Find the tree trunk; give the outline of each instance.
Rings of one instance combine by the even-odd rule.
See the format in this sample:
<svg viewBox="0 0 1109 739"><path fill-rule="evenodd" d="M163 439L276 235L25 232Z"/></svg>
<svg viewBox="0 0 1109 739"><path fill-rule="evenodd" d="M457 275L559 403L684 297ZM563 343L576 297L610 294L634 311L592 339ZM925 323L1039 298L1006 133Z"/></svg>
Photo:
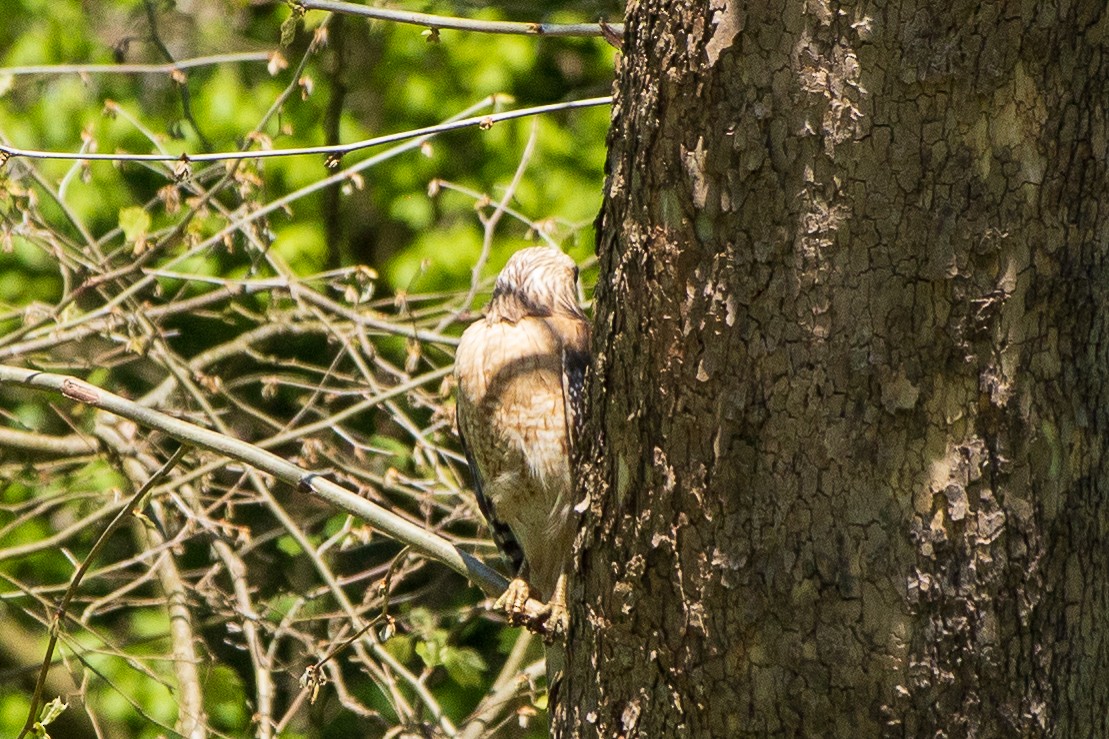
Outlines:
<svg viewBox="0 0 1109 739"><path fill-rule="evenodd" d="M1109 21L1104 0L983 4L979 0L836 3L808 0L679 2L644 0L630 4L611 136L606 200L599 221L600 264L589 434L580 476L590 496L579 541L568 670L551 723L556 736L729 737L774 734L805 736L1109 736L1109 382L1109 312L1107 135Z"/></svg>

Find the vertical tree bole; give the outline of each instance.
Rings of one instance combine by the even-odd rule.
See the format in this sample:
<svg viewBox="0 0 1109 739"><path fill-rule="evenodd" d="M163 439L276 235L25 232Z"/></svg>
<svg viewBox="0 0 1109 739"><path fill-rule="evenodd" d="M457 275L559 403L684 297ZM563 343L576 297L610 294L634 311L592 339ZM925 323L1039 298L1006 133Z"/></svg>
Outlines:
<svg viewBox="0 0 1109 739"><path fill-rule="evenodd" d="M1103 736L1109 734L1109 521L1107 274L1107 107L1109 103L1109 17L1104 3L847 2L642 2L629 5L598 240L601 273L596 299L595 368L580 484L588 500L578 544L567 674L551 721L555 736Z"/></svg>

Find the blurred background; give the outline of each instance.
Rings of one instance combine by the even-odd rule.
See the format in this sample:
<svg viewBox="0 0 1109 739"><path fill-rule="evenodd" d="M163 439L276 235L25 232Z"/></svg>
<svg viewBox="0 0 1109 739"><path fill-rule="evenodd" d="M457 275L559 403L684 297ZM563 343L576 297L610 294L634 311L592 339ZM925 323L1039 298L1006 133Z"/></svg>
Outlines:
<svg viewBox="0 0 1109 739"><path fill-rule="evenodd" d="M70 374L154 409L269 449L433 530L504 571L473 500L454 430L451 366L456 336L480 312L497 271L515 249L545 242L569 252L583 267L584 299L592 292L593 220L601 203L608 105L556 111L352 152L215 161L134 161L133 154L189 155L344 144L473 116L608 95L617 52L600 37L546 38L440 30L245 0L7 0L0 32L0 144L75 155L58 159L12 156L0 169L0 363ZM163 477L158 472L179 446L173 439L60 398L0 384L0 736L18 736L32 708L59 696L70 706L44 730L54 737L156 737L545 736L541 645L488 611L482 593L441 564L426 561L349 516L216 453L188 449ZM619 22L620 6L595 2L475 3L391 3L388 8L478 19L566 23ZM35 692L56 612L65 598L46 682ZM152 489L133 507L130 498L154 477ZM115 515L125 514L122 528L103 536ZM81 159L91 153L116 155L111 162Z"/></svg>

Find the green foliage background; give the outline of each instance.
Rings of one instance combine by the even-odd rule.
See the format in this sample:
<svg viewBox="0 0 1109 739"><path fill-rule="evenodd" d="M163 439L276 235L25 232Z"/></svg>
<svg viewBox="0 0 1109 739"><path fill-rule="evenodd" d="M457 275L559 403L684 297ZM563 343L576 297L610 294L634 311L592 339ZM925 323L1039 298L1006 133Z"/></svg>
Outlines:
<svg viewBox="0 0 1109 739"><path fill-rule="evenodd" d="M18 147L56 151L151 152L156 145L172 153L237 150L285 88L326 13L308 12L287 48L278 42L293 9L284 3L252 0L101 1L6 0L0 32L0 140ZM266 221L271 246L300 277L362 263L376 271L375 298L422 299L465 291L482 247L481 195L498 199L514 175L534 125L536 147L511 204L580 261L593 254L592 220L599 207L609 108L600 106L454 132L363 172L362 178L297 200ZM615 51L599 38L538 38L441 31L435 44L418 27L345 16L328 20L328 44L308 58L301 87L259 133L275 149L352 141L437 123L496 93L500 110L609 94ZM53 306L68 289L49 252L51 240L82 241L76 221L108 249L127 248L181 220L158 196L171 179L164 168L134 163L35 161L41 179L64 191L71 216L24 176L8 178L17 160L0 169L0 335L18 331L37 306ZM456 577L436 595L417 589L397 607L402 626L387 645L396 658L416 670L434 667L429 686L453 720L461 722L487 690L517 633L473 612L479 594ZM25 721L30 687L48 636L24 587L45 585L41 614L99 533L91 530L33 557L0 560L0 641L19 640L19 649L0 649L0 736L14 736ZM71 521L43 516L11 525L16 509L78 489L88 498L86 514L122 483L113 464L94 458L63 472L28 458L21 474L0 478L0 550L46 538ZM171 691L117 654L88 654L86 666L98 677L87 690L96 713L125 737L170 736L177 709ZM165 61L151 35L151 17L161 42L176 59L246 51L280 52L289 66L271 71L264 61L219 63L191 69L185 83L192 120L184 113L182 87L167 74L74 73L8 74L4 67ZM227 736L252 736L250 672L234 654L205 666L205 699L211 725ZM476 18L583 23L618 16L620 8L592 3L542 2L499 6L461 3L392 3L402 9ZM251 163L254 185L243 197L269 202L331 174L322 156L293 156ZM109 633L132 654L163 652L167 621L163 609L123 609L94 624L96 634ZM304 710L281 736L336 737L386 734L331 699ZM262 582L259 594L273 620L282 618L301 567L297 542L279 536L266 546L274 568L290 583ZM61 433L66 430L42 398L0 394L0 423ZM220 279L249 275L253 265L236 240L173 268ZM175 320L173 346L187 357L219 342L226 325L200 314ZM506 217L498 228L484 276L492 276L514 250L538 239L529 225ZM142 373L89 367L82 376L137 395L148 388ZM379 427L372 441L395 454L390 465L408 475L421 473L404 440ZM344 525L345 517L313 510L313 536L322 541ZM289 341L278 348L291 362L319 351L317 342ZM220 220L201 213L189 227L198 239L217 232ZM100 639L71 628L67 656ZM369 682L346 687L385 712ZM378 346L404 363L404 341ZM196 287L165 279L164 288L186 296ZM358 556L338 555L343 571L358 571ZM42 217L28 232L29 197ZM252 309L264 310L268 296L242 299ZM372 150L344 157L342 166L377 152ZM291 673L305 664L295 655L286 655ZM169 676L169 667L151 662L153 673ZM542 736L541 714L528 731ZM0 461L19 461L0 447Z"/></svg>

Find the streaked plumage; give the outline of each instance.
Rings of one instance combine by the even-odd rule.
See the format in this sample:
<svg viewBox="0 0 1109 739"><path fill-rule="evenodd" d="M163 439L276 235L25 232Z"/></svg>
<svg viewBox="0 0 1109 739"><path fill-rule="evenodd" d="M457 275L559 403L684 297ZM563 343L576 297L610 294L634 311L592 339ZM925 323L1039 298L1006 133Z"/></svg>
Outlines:
<svg viewBox="0 0 1109 739"><path fill-rule="evenodd" d="M565 628L565 572L575 532L570 454L581 418L582 387L589 356L589 326L576 301L577 267L567 255L548 247L534 247L516 252L499 275L486 315L464 331L456 356L458 427L473 476L475 494L496 540L518 577L498 603L513 620L519 620L531 585L531 595L550 601L549 628L556 632Z"/></svg>

